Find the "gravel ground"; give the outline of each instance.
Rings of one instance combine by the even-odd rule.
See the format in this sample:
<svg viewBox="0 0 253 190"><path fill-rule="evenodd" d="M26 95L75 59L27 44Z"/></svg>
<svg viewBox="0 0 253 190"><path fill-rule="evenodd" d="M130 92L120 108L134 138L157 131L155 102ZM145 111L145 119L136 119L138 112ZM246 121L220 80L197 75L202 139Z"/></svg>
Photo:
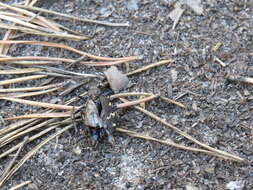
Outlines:
<svg viewBox="0 0 253 190"><path fill-rule="evenodd" d="M118 57L136 55L143 55L143 60L133 62L129 65L131 70L165 59L172 59L173 63L155 68L140 74L130 77L131 87L126 90L159 93L187 105L187 110L182 108L156 100L147 104L146 108L201 141L211 146L234 154L246 159L247 163L236 163L222 160L208 155L190 152L135 138L116 133L115 138L116 143L113 147L105 141L96 147L92 147L90 137L78 125L78 131L72 130L65 133L56 140L52 140L27 162L20 169L6 184L2 189L7 189L26 180L31 180L32 184L21 189L59 189L63 190L78 189L183 189L191 190L198 189L253 189L253 151L252 140L253 118L252 85L229 81L225 78L230 75L253 77L253 60L252 56L253 42L253 0L220 1L208 0L202 2L204 12L200 16L188 6L184 5L185 10L178 23L173 30L173 22L168 15L174 8L175 1L163 0L159 1L151 0L130 0L126 1L98 0L61 0L57 1L45 1L40 6L53 10L69 14L113 22L130 23L130 27L111 27L56 19L56 21L74 30L80 31L92 39L78 42L51 39L26 35L21 40L42 40L63 43L84 51L103 56ZM163 139L171 139L178 143L194 147L198 147L164 126L131 108L121 112L119 126ZM10 55L15 56L35 55L42 56L64 57L76 59L78 55L57 49L23 45L17 45L10 48ZM1 110L0 114L4 117L37 112L36 108L4 101L0 101ZM63 97L56 94L41 96L32 99L47 102L65 102L70 97ZM70 69L76 72L100 72L106 68L88 68L78 65ZM23 84L19 86L30 86L40 84L44 80L38 80ZM1 160L0 171L4 168L11 158ZM84 92L85 86L73 92L72 96ZM211 49L219 43L223 43L216 53ZM42 139L27 145L27 151ZM124 64L120 69L126 71ZM0 76L0 79L6 79L6 76ZM66 64L58 66L64 68Z"/></svg>

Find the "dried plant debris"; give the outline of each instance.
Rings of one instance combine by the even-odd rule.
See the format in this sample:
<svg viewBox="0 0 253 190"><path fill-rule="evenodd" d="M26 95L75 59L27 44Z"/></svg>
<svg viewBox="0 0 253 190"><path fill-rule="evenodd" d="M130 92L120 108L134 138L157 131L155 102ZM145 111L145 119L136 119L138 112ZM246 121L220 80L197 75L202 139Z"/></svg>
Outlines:
<svg viewBox="0 0 253 190"><path fill-rule="evenodd" d="M232 2L191 0L169 1L148 1L132 0L127 2L115 1L113 5L96 4L90 6L85 0L68 1L73 8L81 2L83 14L80 11L78 6L75 13L76 17L37 7L40 0L17 0L22 4L10 5L0 4L0 28L7 30L0 43L0 102L1 106L0 119L0 151L1 167L0 188L15 189L30 183L31 173L26 172L22 179L16 180L21 175L16 175L13 181L5 182L16 173L21 166L26 170L32 169L32 174L40 176L39 169L42 167L35 162L42 152L54 146L55 151L63 147L64 162L61 166L69 165L66 175L64 166L55 172L49 172L50 178L43 172L41 181L36 184L41 189L50 189L55 181L58 189L99 188L105 183L120 184L110 179L125 179L123 173L127 170L117 167L125 164L114 164L120 162L117 155L126 154L136 155L141 164L145 162L142 179L137 175L135 180L123 187L131 189L136 188L146 189L159 188L171 189L184 188L188 189L215 188L221 184L224 189L241 189L251 185L251 176L248 172L252 167L246 163L253 161L249 142L252 119L251 114L252 87L253 81L250 71L245 67L250 65L251 48L245 39L248 34L249 6L247 1L236 4ZM95 37L85 43L72 41L65 45L51 41L53 37L81 40L85 36L64 26L70 19L77 22L84 31ZM126 73L120 71L118 64L125 63L141 58L139 56L119 57L126 54L126 50L136 55L141 52L146 63L150 61L165 59L156 63L146 65L133 71L129 65ZM148 24L158 32L164 33L159 41L144 33L137 36L129 32L142 25ZM111 23L84 18L79 15L102 19L119 20L134 18L130 28L117 29L104 26L129 26L129 23ZM43 51L35 55L31 51L23 53L23 47L40 45ZM177 31L168 32L167 24L162 22L165 14L174 22L173 30L176 26ZM40 154L28 163L24 165L42 146L51 141L50 145L41 150ZM234 61L227 62L221 52L227 50ZM99 142L100 138L106 139L95 147L90 144L92 138ZM51 140L71 129L70 133L63 138ZM102 93L109 85L115 94ZM168 15L166 5L174 6L174 10ZM130 80L134 82L128 92L124 92ZM70 149L74 164L65 155ZM236 181L233 172L239 169L240 176ZM73 145L81 148L73 155ZM92 87L96 88L98 93L86 91ZM101 87L99 83L105 79L109 80ZM178 24L182 18L185 13L184 24ZM172 81L170 94L167 83ZM215 89L215 93L210 96L209 85L211 90ZM48 159L55 160L50 154L46 154ZM80 179L86 180L84 187L77 186L84 183ZM111 35L115 40L120 35L120 40L111 41ZM90 131L91 139L87 134L85 128ZM213 142L204 136L214 137ZM18 51L8 51L11 46ZM169 180L172 174L176 182ZM211 180L205 181L206 173ZM90 22L89 26L79 21ZM113 66L108 69L100 68L105 66ZM90 53L82 51L87 47ZM120 126L116 118L119 114ZM60 175L58 179L52 178L56 175ZM76 170L80 163L83 167ZM147 71L150 75L141 75ZM115 146L108 146L108 141ZM132 101L119 99L123 97ZM116 43L116 54L113 49ZM206 7L206 15L202 7ZM51 53L45 54L49 48ZM110 57L102 57L103 53ZM126 168L132 169L133 164ZM57 2L63 3L67 2L62 0ZM124 17L130 12L130 17ZM194 64L199 61L204 64ZM52 9L59 9L58 5ZM193 179L194 183L187 183ZM97 48L93 49L94 43ZM44 185L45 180L49 183ZM94 28L99 30L94 32ZM33 178L32 183L36 183Z"/></svg>
<svg viewBox="0 0 253 190"><path fill-rule="evenodd" d="M84 124L91 127L101 127L102 124L101 119L99 116L99 112L97 106L94 102L93 100L88 100L86 104L85 115L84 120Z"/></svg>
<svg viewBox="0 0 253 190"><path fill-rule="evenodd" d="M253 84L253 78L251 77L247 77L235 75L227 75L227 80L233 82L244 83L249 84Z"/></svg>
<svg viewBox="0 0 253 190"><path fill-rule="evenodd" d="M116 93L117 93L126 88L128 84L129 80L127 76L125 75L114 66L112 66L104 72L105 75L109 83L112 90Z"/></svg>
<svg viewBox="0 0 253 190"><path fill-rule="evenodd" d="M201 0L182 0L175 3L174 8L168 15L170 19L174 21L172 28L172 29L176 29L175 28L179 21L185 10L185 9L181 7L185 4L189 6L195 13L199 15L203 14L203 6L201 4Z"/></svg>
<svg viewBox="0 0 253 190"><path fill-rule="evenodd" d="M195 13L199 15L203 14L203 9L204 11L202 4L201 5L201 0L183 0L183 2L189 6Z"/></svg>
<svg viewBox="0 0 253 190"><path fill-rule="evenodd" d="M184 11L185 10L181 8L181 3L179 2L177 2L174 7L174 9L171 13L170 11L169 17L174 21L172 29L176 29L175 28L179 21L181 16L182 16L182 15Z"/></svg>
<svg viewBox="0 0 253 190"><path fill-rule="evenodd" d="M9 30L17 30L26 33L45 36L50 37L55 37L76 40L83 40L88 39L88 37L83 35L76 35L77 32L72 32L72 34L68 34L69 30L65 30L66 28L58 24L32 12L21 8L16 7L6 4L0 2L0 18L3 22L0 22L0 28L6 29Z"/></svg>

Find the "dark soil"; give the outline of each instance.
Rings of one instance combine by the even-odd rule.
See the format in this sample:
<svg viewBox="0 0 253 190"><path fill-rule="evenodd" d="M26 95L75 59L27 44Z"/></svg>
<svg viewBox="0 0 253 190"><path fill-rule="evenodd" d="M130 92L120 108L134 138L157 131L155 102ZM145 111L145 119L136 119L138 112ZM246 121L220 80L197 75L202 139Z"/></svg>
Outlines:
<svg viewBox="0 0 253 190"><path fill-rule="evenodd" d="M7 189L26 180L31 180L33 184L22 189L58 189L65 190L74 189L187 189L225 189L228 184L238 183L241 189L253 189L253 136L253 104L252 100L253 92L252 85L227 81L226 76L235 74L242 76L253 77L253 60L252 56L253 42L253 0L243 1L217 1L209 0L202 2L204 9L204 14L200 16L187 7L176 27L172 30L173 21L167 16L173 9L174 1L137 0L136 8L132 0L127 1L99 0L61 0L54 2L44 1L41 6L57 11L78 16L83 16L113 22L129 22L131 27L110 27L71 21L55 20L68 27L81 32L92 39L78 42L43 38L26 35L19 39L26 40L42 40L63 43L84 51L103 56L118 57L136 55L143 55L143 60L130 63L130 70L165 59L172 59L173 63L155 68L140 74L130 77L131 87L126 90L159 93L187 105L187 110L156 100L149 102L146 108L201 141L211 146L240 156L246 159L247 163L236 163L222 160L208 155L184 151L156 143L138 139L116 133L115 138L116 143L113 147L105 140L96 147L92 147L90 137L83 131L82 126L78 126L78 131L71 130L45 146L18 170L16 174L8 181L3 189ZM169 129L132 108L121 112L119 126L163 139L171 139L178 143L194 147L198 147ZM12 46L9 54L13 56L40 55L57 57L58 56L76 59L77 55L56 49L24 45ZM37 108L4 101L0 101L1 110L0 114L4 117L37 112ZM63 97L56 94L37 97L32 99L47 102L56 102L63 103L71 97ZM90 73L102 71L106 68L89 68L79 65L70 68L76 72ZM85 91L89 84L69 94L73 97ZM39 80L19 85L26 86L38 85L45 80ZM11 158L1 160L0 171L4 169ZM216 52L212 52L212 48L219 42L223 44ZM28 145L24 153L42 140L41 139ZM225 68L215 60L216 56L225 63ZM126 72L126 68L123 64L120 69ZM59 65L62 69L67 65ZM0 76L1 80L8 77ZM52 19L56 17L48 16Z"/></svg>

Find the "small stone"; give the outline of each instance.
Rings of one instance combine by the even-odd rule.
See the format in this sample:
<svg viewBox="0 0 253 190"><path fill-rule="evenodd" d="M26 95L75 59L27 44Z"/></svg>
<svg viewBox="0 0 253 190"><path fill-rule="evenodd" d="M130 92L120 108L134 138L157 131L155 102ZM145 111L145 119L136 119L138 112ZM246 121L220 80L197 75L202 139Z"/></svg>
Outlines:
<svg viewBox="0 0 253 190"><path fill-rule="evenodd" d="M230 182L226 184L226 189L231 190L242 190L244 186L244 181L230 181Z"/></svg>
<svg viewBox="0 0 253 190"><path fill-rule="evenodd" d="M246 88L244 91L244 95L247 96L251 95L250 94L250 93Z"/></svg>
<svg viewBox="0 0 253 190"><path fill-rule="evenodd" d="M189 184L185 186L186 190L198 190L199 188L195 186L191 185L193 184Z"/></svg>
<svg viewBox="0 0 253 190"><path fill-rule="evenodd" d="M197 103L195 101L192 103L192 107L194 111L198 111Z"/></svg>
<svg viewBox="0 0 253 190"><path fill-rule="evenodd" d="M78 146L74 148L73 151L76 155L80 155L82 151L80 147Z"/></svg>
<svg viewBox="0 0 253 190"><path fill-rule="evenodd" d="M109 83L112 90L116 93L117 93L127 87L129 81L127 76L117 69L117 67L113 66L111 67L104 72L105 75Z"/></svg>

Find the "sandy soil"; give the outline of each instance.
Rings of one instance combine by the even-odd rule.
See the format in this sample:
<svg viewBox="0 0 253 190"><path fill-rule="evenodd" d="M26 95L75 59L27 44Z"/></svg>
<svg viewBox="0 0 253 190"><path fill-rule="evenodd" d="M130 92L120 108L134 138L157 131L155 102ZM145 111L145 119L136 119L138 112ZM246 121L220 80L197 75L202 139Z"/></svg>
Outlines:
<svg viewBox="0 0 253 190"><path fill-rule="evenodd" d="M55 20L92 38L90 40L77 42L36 37L27 35L20 39L25 40L42 40L59 42L98 55L114 57L137 55L143 56L143 60L133 62L129 65L131 70L164 59L172 59L173 63L130 77L131 87L126 90L159 93L187 105L186 109L157 100L148 103L146 108L201 141L209 145L245 158L248 162L243 164L225 161L208 155L184 151L156 143L138 139L115 133L116 145L112 146L106 142L100 143L98 147L93 147L89 136L83 131L82 126L78 126L78 132L71 130L45 146L31 159L23 165L19 171L9 180L3 189L7 189L14 185L30 179L34 183L22 189L58 189L65 190L74 189L187 189L224 189L232 186L238 189L253 189L253 149L252 142L253 104L252 100L253 90L252 85L227 81L226 76L236 74L236 75L252 77L253 65L252 51L253 47L253 4L252 0L244 1L217 1L209 0L202 2L204 11L203 15L198 15L189 7L184 5L185 11L176 27L172 30L173 22L168 15L174 8L175 1L164 0L158 1L152 0L120 1L106 0L75 0L71 1L61 0L49 4L44 2L41 6L57 11L78 16L83 16L113 22L129 22L131 27L112 27L68 21ZM164 126L133 109L128 109L121 112L119 126L163 139L171 139L178 143L194 147L198 147ZM35 55L58 56L77 59L78 55L57 49L23 45L11 47L10 55L15 56ZM1 110L0 114L4 117L36 112L36 108L4 101L0 101ZM48 102L64 102L71 97L81 93L90 85L89 83L67 96L62 97L57 94L41 96L33 99ZM76 72L100 72L106 68L89 68L79 65L70 69ZM0 168L1 172L12 157L1 161ZM39 80L19 85L24 86L40 84L44 80ZM28 145L24 152L28 150L41 141L41 139ZM215 53L211 49L218 43L223 44ZM226 65L222 66L215 58L222 60ZM124 64L120 69L126 71ZM0 79L6 79L6 76L0 76ZM61 69L67 65L59 65Z"/></svg>

